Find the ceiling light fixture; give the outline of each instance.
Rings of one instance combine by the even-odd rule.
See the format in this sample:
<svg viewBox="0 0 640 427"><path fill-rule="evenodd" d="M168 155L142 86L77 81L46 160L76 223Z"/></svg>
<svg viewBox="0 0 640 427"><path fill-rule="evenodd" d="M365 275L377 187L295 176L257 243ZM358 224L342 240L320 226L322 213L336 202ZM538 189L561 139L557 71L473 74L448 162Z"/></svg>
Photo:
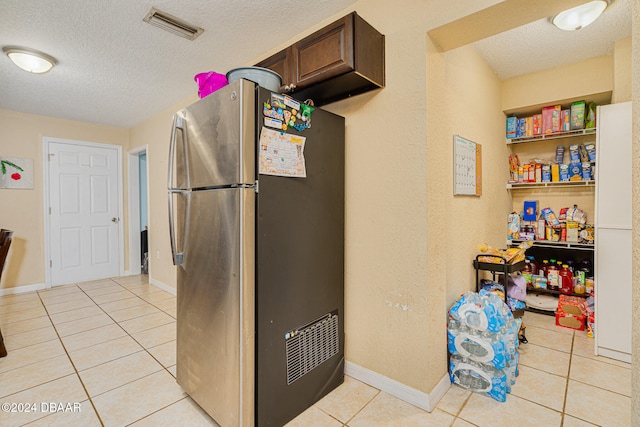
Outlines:
<svg viewBox="0 0 640 427"><path fill-rule="evenodd" d="M597 0L595 1L591 1L584 4L564 11L553 17L551 21L555 26L563 30L568 31L580 30L595 21L602 13L608 5L608 1L604 0Z"/></svg>
<svg viewBox="0 0 640 427"><path fill-rule="evenodd" d="M33 73L40 74L48 72L57 62L56 59L42 52L33 49L14 46L6 46L1 49L11 60L16 65L26 71Z"/></svg>
<svg viewBox="0 0 640 427"><path fill-rule="evenodd" d="M152 7L145 17L144 16L143 21L179 36L191 40L193 40L201 34L205 29L192 25L181 19Z"/></svg>

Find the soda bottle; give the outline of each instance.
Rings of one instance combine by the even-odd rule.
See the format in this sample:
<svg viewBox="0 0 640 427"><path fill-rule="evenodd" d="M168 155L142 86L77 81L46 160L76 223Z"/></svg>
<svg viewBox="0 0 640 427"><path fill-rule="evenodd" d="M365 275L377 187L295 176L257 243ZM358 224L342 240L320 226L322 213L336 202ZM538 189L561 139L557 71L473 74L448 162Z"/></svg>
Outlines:
<svg viewBox="0 0 640 427"><path fill-rule="evenodd" d="M539 269L539 275L546 277L547 277L547 269L549 265L549 261L547 260L543 260L543 262Z"/></svg>
<svg viewBox="0 0 640 427"><path fill-rule="evenodd" d="M526 279L526 283L527 287L531 287L532 285L532 275L535 274L534 266L532 265L531 260L527 258L526 260L525 258L525 264L521 272L522 276Z"/></svg>
<svg viewBox="0 0 640 427"><path fill-rule="evenodd" d="M568 266L569 270L573 273L575 271L573 266L574 262L571 260L567 260L566 263Z"/></svg>
<svg viewBox="0 0 640 427"><path fill-rule="evenodd" d="M563 264L562 268L558 273L560 280L561 286L560 291L565 294L571 294L574 289L573 274L569 269L567 264Z"/></svg>
<svg viewBox="0 0 640 427"><path fill-rule="evenodd" d="M539 263L536 261L534 256L530 255L529 255L525 258L529 260L533 268L532 274L539 274Z"/></svg>
<svg viewBox="0 0 640 427"><path fill-rule="evenodd" d="M592 265L591 261L588 259L583 259L580 264L580 270L586 271L585 272L586 276L588 277L593 276L593 272Z"/></svg>
<svg viewBox="0 0 640 427"><path fill-rule="evenodd" d="M559 282L559 274L558 276L559 271L555 263L552 264L550 263L547 269L548 288L552 290L559 290L560 285Z"/></svg>

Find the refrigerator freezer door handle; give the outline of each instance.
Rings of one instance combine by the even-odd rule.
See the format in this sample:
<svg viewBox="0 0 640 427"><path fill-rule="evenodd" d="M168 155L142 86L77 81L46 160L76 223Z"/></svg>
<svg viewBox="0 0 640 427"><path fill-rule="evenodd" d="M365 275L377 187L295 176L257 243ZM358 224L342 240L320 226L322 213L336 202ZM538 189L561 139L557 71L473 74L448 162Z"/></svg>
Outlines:
<svg viewBox="0 0 640 427"><path fill-rule="evenodd" d="M177 131L180 130L184 139L185 135L184 131L183 120L179 115L174 115L171 133L169 152L168 175L168 186L169 190L177 189L173 186L174 172L175 152Z"/></svg>
<svg viewBox="0 0 640 427"><path fill-rule="evenodd" d="M190 221L191 193L189 191L179 190L169 190L169 224L170 242L172 254L173 264L179 266L183 264L186 254L185 247L186 249L188 240ZM174 207L173 198L174 194L177 194L185 196L187 201L186 205L185 220L183 224L183 230L182 249L179 253L177 248L174 221Z"/></svg>

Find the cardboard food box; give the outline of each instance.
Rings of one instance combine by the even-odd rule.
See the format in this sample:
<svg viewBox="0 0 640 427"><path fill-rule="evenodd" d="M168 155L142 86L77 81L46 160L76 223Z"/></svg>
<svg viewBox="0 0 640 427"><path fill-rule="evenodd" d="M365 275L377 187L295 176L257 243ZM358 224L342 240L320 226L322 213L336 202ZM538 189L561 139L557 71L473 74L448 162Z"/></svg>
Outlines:
<svg viewBox="0 0 640 427"><path fill-rule="evenodd" d="M555 106L550 106L542 108L542 134L550 134L561 130L560 124L561 118L561 108L560 104Z"/></svg>
<svg viewBox="0 0 640 427"><path fill-rule="evenodd" d="M518 240L520 236L520 217L517 213L513 212L513 213L509 214L507 219L508 225L508 240Z"/></svg>
<svg viewBox="0 0 640 427"><path fill-rule="evenodd" d="M556 311L556 325L559 326L573 329L583 331L585 328L585 323L586 315L577 315L569 313L566 313L560 310Z"/></svg>
<svg viewBox="0 0 640 427"><path fill-rule="evenodd" d="M581 297L568 295L559 295L557 310L568 314L581 315L585 315L586 311L586 299Z"/></svg>
<svg viewBox="0 0 640 427"><path fill-rule="evenodd" d="M563 132L571 131L570 126L570 110L566 109L561 111L561 126L560 124L561 129L559 129Z"/></svg>
<svg viewBox="0 0 640 427"><path fill-rule="evenodd" d="M578 101L580 102L575 102L571 104L570 111L570 126L571 130L580 130L584 128L585 108L585 101Z"/></svg>
<svg viewBox="0 0 640 427"><path fill-rule="evenodd" d="M542 116L541 114L537 114L532 116L532 120L533 120L532 124L533 128L533 134L534 136L541 135L542 131Z"/></svg>
<svg viewBox="0 0 640 427"><path fill-rule="evenodd" d="M526 137L526 119L524 118L520 118L517 120L517 124L516 137L519 138Z"/></svg>
<svg viewBox="0 0 640 427"><path fill-rule="evenodd" d="M523 220L528 221L535 221L537 218L537 212L538 202L534 200L527 200L529 201L524 201L523 218Z"/></svg>
<svg viewBox="0 0 640 427"><path fill-rule="evenodd" d="M531 116L525 118L525 135L526 137L530 137L533 136L533 117Z"/></svg>
<svg viewBox="0 0 640 427"><path fill-rule="evenodd" d="M506 122L506 137L510 139L515 138L516 138L517 124L517 119L514 115L513 117L507 117Z"/></svg>
<svg viewBox="0 0 640 427"><path fill-rule="evenodd" d="M567 221L566 224L566 241L572 243L578 243L579 241L579 223L574 221Z"/></svg>

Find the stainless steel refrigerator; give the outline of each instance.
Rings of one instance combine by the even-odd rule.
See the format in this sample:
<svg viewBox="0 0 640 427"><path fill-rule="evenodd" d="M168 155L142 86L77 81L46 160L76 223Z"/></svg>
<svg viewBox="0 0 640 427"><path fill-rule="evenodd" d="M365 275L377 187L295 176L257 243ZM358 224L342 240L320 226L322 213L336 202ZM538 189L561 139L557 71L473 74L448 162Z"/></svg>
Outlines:
<svg viewBox="0 0 640 427"><path fill-rule="evenodd" d="M169 156L169 200L171 245L177 272L177 382L220 426L283 426L344 381L344 118L315 107L312 111L291 98L275 94L242 78L178 112L174 117ZM285 168L275 170L265 166L286 159ZM283 153L294 145L298 152L292 161ZM287 127L276 130L278 119Z"/></svg>

